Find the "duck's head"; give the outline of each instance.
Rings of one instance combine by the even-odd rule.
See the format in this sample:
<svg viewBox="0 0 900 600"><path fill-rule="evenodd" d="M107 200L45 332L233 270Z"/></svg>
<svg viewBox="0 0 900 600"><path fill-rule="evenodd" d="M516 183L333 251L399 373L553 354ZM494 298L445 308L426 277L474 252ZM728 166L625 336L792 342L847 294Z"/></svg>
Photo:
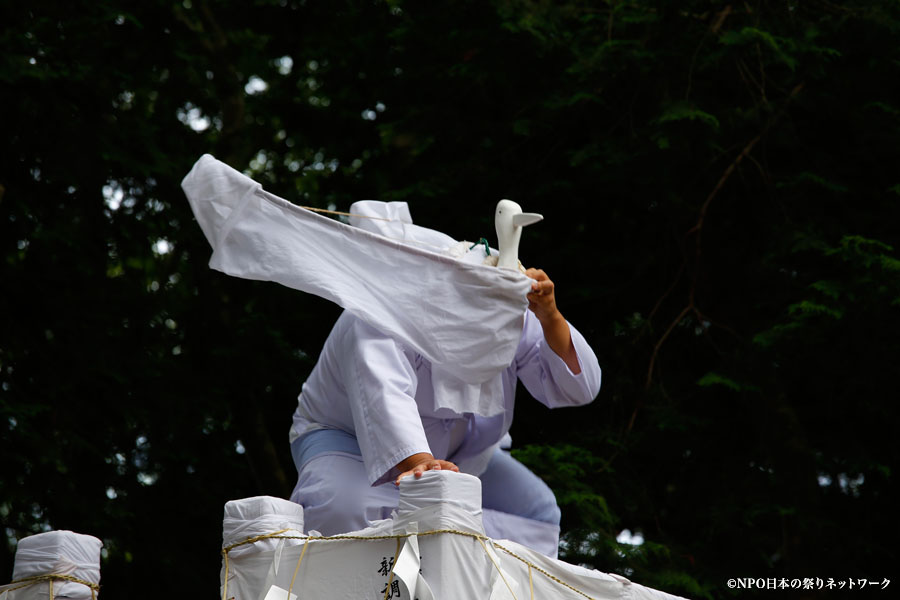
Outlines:
<svg viewBox="0 0 900 600"><path fill-rule="evenodd" d="M534 213L524 213L519 204L508 199L504 199L498 202L495 213L495 224L498 240L499 258L497 267L518 269L518 248L522 227L538 222L543 219L542 215Z"/></svg>

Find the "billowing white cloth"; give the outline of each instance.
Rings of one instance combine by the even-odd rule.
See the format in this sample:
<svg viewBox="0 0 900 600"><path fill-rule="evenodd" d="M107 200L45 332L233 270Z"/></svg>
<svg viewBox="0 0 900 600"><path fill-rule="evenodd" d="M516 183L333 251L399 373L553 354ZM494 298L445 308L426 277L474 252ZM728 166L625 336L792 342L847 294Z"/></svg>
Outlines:
<svg viewBox="0 0 900 600"><path fill-rule="evenodd" d="M240 600L258 600L275 586L280 598L288 598L286 591L309 598L360 598L379 597L432 599L455 598L481 600L531 597L530 580L533 585L535 598L582 600L586 595L597 600L673 600L677 597L630 582L626 578L580 567L546 557L514 542L485 538L480 515L480 488L478 480L472 476L444 471L429 471L419 479L405 478L400 485L401 505L391 518L366 529L341 536L341 540L310 540L305 547L286 548L278 555L269 550L229 559L228 596ZM554 581L529 563L565 583ZM385 539L359 539L379 536L398 536Z"/></svg>
<svg viewBox="0 0 900 600"><path fill-rule="evenodd" d="M437 406L489 416L502 411L500 373L510 364L519 341L531 281L519 272L476 264L439 253L426 244L408 243L322 217L263 190L261 185L207 154L200 158L181 184L197 219L213 249L210 267L246 279L274 281L333 301L377 329L426 357L436 367L441 392L434 395Z"/></svg>
<svg viewBox="0 0 900 600"><path fill-rule="evenodd" d="M350 208L350 225L417 247L449 255L469 264L481 265L485 263L485 251L488 250L495 259L498 250L467 242L458 242L451 237L441 232L413 224L407 203L366 200L353 203ZM446 408L458 413L470 412L484 416L493 416L501 412L503 384L499 374L481 383L475 383L463 379L451 368L439 363L433 363L431 369L434 409Z"/></svg>
<svg viewBox="0 0 900 600"><path fill-rule="evenodd" d="M103 543L95 537L63 530L46 532L23 538L18 542L12 579L13 582L42 575L67 575L99 586L100 578L100 554ZM33 585L8 592L4 591L22 585L13 583L0 588L0 598L12 600L34 600L48 598L49 582L43 581ZM60 599L89 599L93 596L91 588L81 583L63 580L53 580L53 597Z"/></svg>

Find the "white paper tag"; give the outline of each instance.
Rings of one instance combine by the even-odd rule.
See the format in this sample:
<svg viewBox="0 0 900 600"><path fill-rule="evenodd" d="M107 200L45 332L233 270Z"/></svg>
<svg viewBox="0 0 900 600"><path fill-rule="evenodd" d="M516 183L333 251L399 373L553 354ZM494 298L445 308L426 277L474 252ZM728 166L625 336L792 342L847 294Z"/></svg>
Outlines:
<svg viewBox="0 0 900 600"><path fill-rule="evenodd" d="M420 557L417 536L411 535L406 540L393 570L394 576L403 583L411 597L420 600L433 600L434 596L428 584L420 574Z"/></svg>
<svg viewBox="0 0 900 600"><path fill-rule="evenodd" d="M275 585L272 585L269 589L264 599L265 600L297 600L298 596L294 593L290 593L286 590Z"/></svg>

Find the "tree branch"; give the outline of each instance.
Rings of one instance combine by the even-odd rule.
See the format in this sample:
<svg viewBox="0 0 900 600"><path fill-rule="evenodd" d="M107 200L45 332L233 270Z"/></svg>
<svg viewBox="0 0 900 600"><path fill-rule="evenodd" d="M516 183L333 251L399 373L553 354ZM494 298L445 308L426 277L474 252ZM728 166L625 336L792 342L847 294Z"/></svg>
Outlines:
<svg viewBox="0 0 900 600"><path fill-rule="evenodd" d="M686 304L675 318L670 323L663 334L656 343L651 354L644 387L645 393L651 387L653 380L653 373L662 347L674 329L689 312L694 312L699 318L702 314L696 304L695 300L696 290L702 256L702 233L710 206L743 160L748 157L753 149L785 112L790 101L798 95L805 85L801 81L790 93L783 108L767 122L760 133L747 142L741 151L723 172L716 184L706 198L699 211L697 221L686 233L685 238L695 234L695 251L690 288ZM686 256L672 284L658 300L651 314L655 314L666 297L671 293L689 262ZM631 430L636 419L637 414L643 405L643 397L638 399L624 434L627 435ZM717 324L733 334L738 335L732 328ZM711 319L703 319L712 323Z"/></svg>

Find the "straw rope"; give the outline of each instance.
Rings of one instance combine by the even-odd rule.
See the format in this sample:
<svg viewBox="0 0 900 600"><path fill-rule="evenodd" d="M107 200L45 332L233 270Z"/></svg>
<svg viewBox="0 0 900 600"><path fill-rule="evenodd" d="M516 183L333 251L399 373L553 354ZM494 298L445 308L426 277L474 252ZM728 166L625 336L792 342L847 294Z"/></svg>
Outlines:
<svg viewBox="0 0 900 600"><path fill-rule="evenodd" d="M484 549L485 553L494 565L498 573L509 590L514 600L518 600L509 583L503 573L499 565L491 554L488 550L486 545L483 540L479 538L478 540Z"/></svg>
<svg viewBox="0 0 900 600"><path fill-rule="evenodd" d="M303 548L292 576L291 582L289 586L286 600L290 600L291 594L296 577L305 554L307 549L309 545L309 539L304 542Z"/></svg>
<svg viewBox="0 0 900 600"><path fill-rule="evenodd" d="M380 220L388 222L396 222L395 219L338 211L307 206L295 205L300 208L315 212L336 215L361 218L367 219ZM446 248L437 246L417 240L393 237L382 234L383 236L395 241L399 241L408 244L421 246L433 249L440 253L444 252ZM477 246L483 240L486 250L489 249L488 243L485 238L481 238L481 240L475 244ZM467 241L462 241L461 244L471 244Z"/></svg>
<svg viewBox="0 0 900 600"><path fill-rule="evenodd" d="M288 537L281 538L280 534L291 531L290 527L267 534L264 534L252 537L237 543L224 547L221 552L223 554L224 566L223 590L222 594L223 600L227 600L228 577L230 568L229 564L228 555L229 551L236 547L254 543L261 540L274 538L285 539Z"/></svg>
<svg viewBox="0 0 900 600"><path fill-rule="evenodd" d="M393 221L393 219L372 216L339 211L306 206L301 206L297 205L301 208L315 212L352 217L364 218L387 221Z"/></svg>
<svg viewBox="0 0 900 600"><path fill-rule="evenodd" d="M556 583L557 583L590 600L597 600L584 592L570 585L529 561L519 556L510 550L498 543L494 542L494 546L498 548L527 565L530 569L532 568Z"/></svg>
<svg viewBox="0 0 900 600"><path fill-rule="evenodd" d="M344 216L395 222L395 219L338 211L307 206L295 205L303 209L316 212ZM397 238L384 235L390 239L413 245L419 245L434 249L439 252L443 252L447 249L416 240ZM490 256L488 241L484 238L482 238L468 249L471 249L483 242L485 246L486 253ZM519 260L518 269L525 274L526 269ZM463 241L464 244L470 244L470 241Z"/></svg>
<svg viewBox="0 0 900 600"><path fill-rule="evenodd" d="M401 539L399 536L397 539L397 543L394 557L391 563L391 567L387 584L384 591L384 600L387 600L390 589L391 584L393 580L394 570L400 553L401 547Z"/></svg>
<svg viewBox="0 0 900 600"><path fill-rule="evenodd" d="M99 591L99 585L85 580L68 575L60 574L49 574L45 575L40 575L23 578L10 582L10 585L23 584L16 587L10 588L4 591L9 592L25 588L44 581L49 581L49 596L50 600L54 600L53 585L53 580L59 580L81 584L91 589L91 598L94 599Z"/></svg>
<svg viewBox="0 0 900 600"><path fill-rule="evenodd" d="M562 586L589 600L596 600L595 598L562 580L493 540L485 535L453 529L441 529L415 533L371 536L345 535L328 536L282 535L287 529L252 537L240 542L232 544L222 549L225 563L225 582L223 586L223 600L227 600L228 553L234 548L266 539L295 539L306 540L301 556L305 553L309 541L319 541L323 542L352 540L367 541L374 541L392 539L397 540L399 554L400 540L414 536L423 537L432 535L449 534L472 538L479 541L487 552L484 541L491 541L493 547L497 548L526 565L529 569L529 582L532 600L534 596L532 576L532 569L542 574L553 582ZM499 572L500 568L488 552L489 557ZM294 574L299 566L299 560Z"/></svg>

